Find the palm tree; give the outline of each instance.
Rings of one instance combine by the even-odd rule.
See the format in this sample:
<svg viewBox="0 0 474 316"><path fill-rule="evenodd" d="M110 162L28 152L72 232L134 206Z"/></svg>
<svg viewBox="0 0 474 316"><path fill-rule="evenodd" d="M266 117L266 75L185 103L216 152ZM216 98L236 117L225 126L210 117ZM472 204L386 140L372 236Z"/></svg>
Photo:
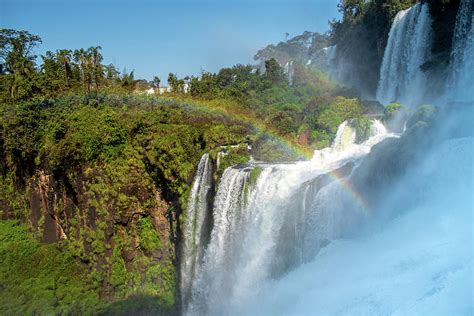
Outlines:
<svg viewBox="0 0 474 316"><path fill-rule="evenodd" d="M68 87L69 85L70 65L72 57L72 51L67 49L63 49L61 50L57 50L56 53L56 58L58 62L61 66L62 68L66 86Z"/></svg>
<svg viewBox="0 0 474 316"><path fill-rule="evenodd" d="M103 68L101 62L103 61L103 57L100 51L102 49L100 45L95 47L90 47L87 52L88 52L90 60L91 66L91 78L95 84L96 86L97 92L99 89L100 81L103 77Z"/></svg>
<svg viewBox="0 0 474 316"><path fill-rule="evenodd" d="M86 51L82 48L80 49L78 49L74 50L73 56L75 61L79 66L80 75L81 77L80 79L82 84L86 83L85 82L85 71L86 55Z"/></svg>

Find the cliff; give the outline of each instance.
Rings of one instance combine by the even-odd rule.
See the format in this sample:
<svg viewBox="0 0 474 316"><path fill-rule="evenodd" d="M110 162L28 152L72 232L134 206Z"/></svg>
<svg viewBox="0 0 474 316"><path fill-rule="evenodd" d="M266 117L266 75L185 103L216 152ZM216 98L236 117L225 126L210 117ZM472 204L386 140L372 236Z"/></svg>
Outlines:
<svg viewBox="0 0 474 316"><path fill-rule="evenodd" d="M178 277L176 273L181 211L185 205L196 167L203 153L223 145L242 142L250 131L245 125L223 116L204 112L174 103L154 104L152 100L135 100L138 104L132 105L126 100L118 107L110 100L104 100L98 105L83 104L76 96L42 103L33 102L2 107L0 197L2 226L0 238L5 256L0 256L1 304L8 313L106 313L114 314L148 312L174 312L176 307ZM53 263L47 267L38 262L36 256L46 250L52 252L56 259L66 264ZM38 278L32 279L23 267L11 262L22 262L28 265L37 265ZM29 240L23 247L20 240ZM223 131L224 124L232 127ZM32 291L25 291L29 284Z"/></svg>

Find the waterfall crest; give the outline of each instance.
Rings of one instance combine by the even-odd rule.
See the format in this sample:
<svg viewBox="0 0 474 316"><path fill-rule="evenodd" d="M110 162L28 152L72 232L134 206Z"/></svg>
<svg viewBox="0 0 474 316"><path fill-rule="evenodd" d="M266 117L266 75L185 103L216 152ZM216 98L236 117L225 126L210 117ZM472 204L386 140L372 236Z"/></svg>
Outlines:
<svg viewBox="0 0 474 316"><path fill-rule="evenodd" d="M202 157L199 163L193 185L191 190L185 215L184 225L182 230L183 234L183 240L181 252L181 264L180 268L181 288L181 298L184 303L188 301L190 288L193 281L200 267L208 237L210 227L211 205L209 205L209 200L212 187L212 166L209 155L206 152Z"/></svg>
<svg viewBox="0 0 474 316"><path fill-rule="evenodd" d="M229 168L225 170L219 184L213 210L214 223L209 244L204 255L201 269L197 274L192 286L192 297L187 309L187 314L201 314L222 315L234 310L240 303L249 299L259 291L261 284L269 280L278 278L297 266L312 259L328 242L349 232L356 223L367 217L366 205L354 203L355 192L348 189L352 172L368 152L372 146L393 134L388 134L379 121L374 121L372 125L372 138L361 144L355 144L355 131L348 120L338 128L338 134L331 148L315 152L314 160L289 164L263 164L255 163L243 168ZM254 172L259 174L255 180Z"/></svg>
<svg viewBox="0 0 474 316"><path fill-rule="evenodd" d="M396 15L391 28L380 71L380 78L377 91L376 99L383 104L387 104L396 101L404 103L416 104L422 100L426 92L426 76L420 67L429 60L430 54L432 32L431 27L431 19L428 4L417 4L406 10L401 11Z"/></svg>

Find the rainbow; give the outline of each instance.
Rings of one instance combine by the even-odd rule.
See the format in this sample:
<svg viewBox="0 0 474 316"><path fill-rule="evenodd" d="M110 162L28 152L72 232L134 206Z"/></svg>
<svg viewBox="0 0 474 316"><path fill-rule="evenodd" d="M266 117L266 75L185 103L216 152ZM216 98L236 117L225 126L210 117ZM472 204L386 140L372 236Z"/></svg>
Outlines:
<svg viewBox="0 0 474 316"><path fill-rule="evenodd" d="M343 175L337 168L336 170L330 171L329 175L333 180L338 182L345 191L349 194L352 199L367 215L371 213L371 207L369 203L365 197L361 194L350 180L350 179L347 175Z"/></svg>
<svg viewBox="0 0 474 316"><path fill-rule="evenodd" d="M250 118L239 112L239 106L227 100L219 100L203 101L187 98L180 98L180 101L191 107L197 108L211 114L223 114L250 125L259 133L264 133L284 148L287 153L294 154L305 158L309 161L313 156L313 151L298 145L279 135L274 131L270 129L263 124L256 118ZM369 203L365 197L361 194L347 176L342 174L338 168L329 172L328 175L335 181L340 184L342 188L346 191L355 203L367 214L371 214L371 208ZM176 98L167 98L169 101L176 102Z"/></svg>

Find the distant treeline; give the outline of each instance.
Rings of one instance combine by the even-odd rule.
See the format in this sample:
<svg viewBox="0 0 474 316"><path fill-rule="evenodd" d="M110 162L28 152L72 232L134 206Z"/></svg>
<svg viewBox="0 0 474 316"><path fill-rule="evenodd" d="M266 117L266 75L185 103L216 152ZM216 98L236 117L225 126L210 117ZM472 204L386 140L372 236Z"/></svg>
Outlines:
<svg viewBox="0 0 474 316"><path fill-rule="evenodd" d="M124 69L121 73L114 64L103 64L103 56L101 52L101 46L94 46L87 49L59 49L53 52L49 51L40 56L41 64L37 64L38 56L34 54L35 48L42 43L41 38L26 31L20 31L9 29L0 29L0 75L1 101L19 101L44 96L54 96L71 93L112 92L128 92L153 88L159 89L162 80L156 76L149 82L145 80L136 80L133 71L128 72ZM252 90L263 90L278 82L284 82L283 70L275 60L269 60L266 64L266 71L263 76L251 66L238 65L232 68L223 69L217 74L205 72L199 77L187 77L180 79L173 73L169 73L168 79L169 88L165 91L177 94L181 94L187 92L196 97L212 98L226 96L241 96L247 94Z"/></svg>

